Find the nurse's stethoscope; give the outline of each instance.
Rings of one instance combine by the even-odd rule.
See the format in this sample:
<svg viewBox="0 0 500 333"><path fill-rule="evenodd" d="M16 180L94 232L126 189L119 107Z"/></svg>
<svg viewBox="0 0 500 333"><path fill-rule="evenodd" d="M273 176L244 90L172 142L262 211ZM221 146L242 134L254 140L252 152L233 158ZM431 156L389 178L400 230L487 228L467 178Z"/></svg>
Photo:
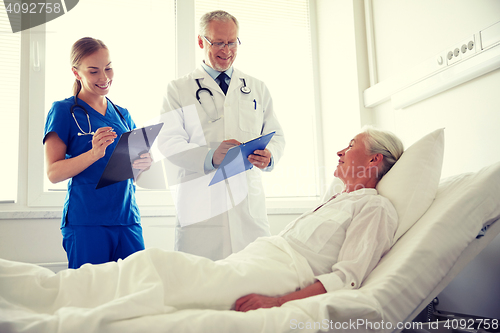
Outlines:
<svg viewBox="0 0 500 333"><path fill-rule="evenodd" d="M202 107L205 112L210 119L209 123L212 123L217 121L222 118L223 118L223 115L219 116L219 114L218 110L216 106L214 97L210 89L206 88L202 88L198 78L194 80L197 82L199 88L196 92L196 97L199 103ZM198 94L203 91L204 91L208 92L213 102L214 107L217 113L217 118L212 118L208 112L206 110L201 102L199 95ZM246 86L246 82L244 78L239 78L243 81L243 85L240 89L241 92L245 94L249 94L252 90L250 88Z"/></svg>
<svg viewBox="0 0 500 333"><path fill-rule="evenodd" d="M95 133L96 132L92 131L91 124L88 112L82 105L78 104L77 100L78 92L74 97L74 104L71 106L70 111L73 117L76 124L80 131L77 135L80 136L90 135L94 135ZM75 108L79 108L83 110L85 113L88 121L88 125L89 131L85 132L79 124L74 114L74 112ZM122 118L123 122L130 132L130 128L127 123L124 117L117 107L116 106L110 99L106 97L107 100L112 104L114 108L120 116Z"/></svg>

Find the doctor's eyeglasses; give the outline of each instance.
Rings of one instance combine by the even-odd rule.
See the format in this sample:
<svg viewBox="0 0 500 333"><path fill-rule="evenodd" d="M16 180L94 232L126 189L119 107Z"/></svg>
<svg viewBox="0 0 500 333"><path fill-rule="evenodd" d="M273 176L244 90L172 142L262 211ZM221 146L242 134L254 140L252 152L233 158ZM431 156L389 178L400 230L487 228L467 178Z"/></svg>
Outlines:
<svg viewBox="0 0 500 333"><path fill-rule="evenodd" d="M229 49L234 49L239 45L241 45L241 41L237 37L237 42L230 42L226 44L227 43L221 42L212 42L207 39L207 37L203 36L202 36L209 44L211 46L214 48L221 50L222 49L227 45Z"/></svg>

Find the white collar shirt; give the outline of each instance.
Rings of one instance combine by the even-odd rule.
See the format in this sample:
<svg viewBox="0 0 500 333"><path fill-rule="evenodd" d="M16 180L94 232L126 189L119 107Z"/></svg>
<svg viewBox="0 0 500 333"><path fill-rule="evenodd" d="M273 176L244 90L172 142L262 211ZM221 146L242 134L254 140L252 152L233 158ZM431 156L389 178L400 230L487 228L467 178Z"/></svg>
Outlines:
<svg viewBox="0 0 500 333"><path fill-rule="evenodd" d="M357 289L383 256L393 244L393 238L397 228L397 214L394 207L387 198L380 196L375 189L361 189L348 193L342 193L315 209L307 212L288 225L279 235L285 239L293 248L307 260L317 280L321 281L327 292L342 289Z"/></svg>

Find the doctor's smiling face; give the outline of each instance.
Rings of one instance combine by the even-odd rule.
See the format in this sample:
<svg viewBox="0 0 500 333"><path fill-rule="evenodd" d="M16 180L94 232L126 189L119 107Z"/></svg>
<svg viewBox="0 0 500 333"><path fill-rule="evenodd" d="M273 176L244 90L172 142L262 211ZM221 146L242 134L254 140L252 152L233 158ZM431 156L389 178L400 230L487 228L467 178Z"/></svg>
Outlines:
<svg viewBox="0 0 500 333"><path fill-rule="evenodd" d="M204 49L205 56L204 60L207 65L220 72L225 71L231 67L237 55L238 35L238 29L236 25L232 20L226 21L212 20L208 26L206 37L210 43L222 42L227 44L231 42L235 43L235 47L230 49L228 45L226 45L221 49L215 45L211 46L202 36L198 36L198 43L200 48Z"/></svg>
<svg viewBox="0 0 500 333"><path fill-rule="evenodd" d="M75 76L80 82L83 85L79 96L104 96L108 94L114 75L111 63L109 52L106 48L100 48L99 50L83 58L77 68L73 67L73 72Z"/></svg>

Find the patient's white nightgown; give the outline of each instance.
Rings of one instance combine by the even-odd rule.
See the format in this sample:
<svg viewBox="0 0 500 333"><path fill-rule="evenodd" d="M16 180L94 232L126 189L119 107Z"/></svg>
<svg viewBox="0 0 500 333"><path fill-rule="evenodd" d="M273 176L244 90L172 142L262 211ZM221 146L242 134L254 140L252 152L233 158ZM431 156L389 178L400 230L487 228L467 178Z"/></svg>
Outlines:
<svg viewBox="0 0 500 333"><path fill-rule="evenodd" d="M343 193L316 209L307 212L287 226L280 234L291 246L295 250L305 257L316 277L324 286L327 292L348 288L354 289L359 288L363 280L373 269L384 254L389 250L393 243L393 238L397 228L397 214L393 206L388 199L377 194L376 189L361 189L348 193Z"/></svg>

